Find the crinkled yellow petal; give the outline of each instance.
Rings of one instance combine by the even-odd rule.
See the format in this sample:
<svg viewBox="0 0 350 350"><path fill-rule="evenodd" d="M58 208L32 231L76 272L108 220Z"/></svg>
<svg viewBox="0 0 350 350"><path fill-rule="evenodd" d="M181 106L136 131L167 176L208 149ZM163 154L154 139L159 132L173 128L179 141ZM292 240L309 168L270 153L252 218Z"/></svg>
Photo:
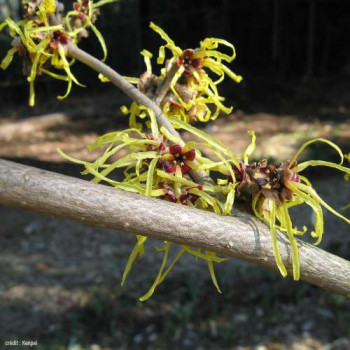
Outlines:
<svg viewBox="0 0 350 350"><path fill-rule="evenodd" d="M107 47L103 36L99 30L96 27L93 23L90 23L90 26L92 30L96 36L98 40L100 43L101 47L103 51L103 55L102 62L104 62L107 58L107 53L108 55L107 48Z"/></svg>
<svg viewBox="0 0 350 350"><path fill-rule="evenodd" d="M16 48L11 48L7 53L5 57L2 61L0 66L3 70L7 69L9 65L10 65L17 50Z"/></svg>
<svg viewBox="0 0 350 350"><path fill-rule="evenodd" d="M177 262L185 252L185 251L182 247L181 249L175 257L168 267L164 272L159 280L158 285L164 281L164 280L167 276L173 269L175 265Z"/></svg>
<svg viewBox="0 0 350 350"><path fill-rule="evenodd" d="M294 280L299 280L300 278L300 271L299 254L299 250L297 245L297 241L295 239L293 235L293 229L291 220L286 206L285 203L282 203L281 206L278 206L279 216L281 224L286 228L286 230L292 249L292 258L293 274Z"/></svg>
<svg viewBox="0 0 350 350"><path fill-rule="evenodd" d="M160 129L161 133L169 140L175 144L177 144L183 147L184 145L184 144L183 140L170 133L165 127L161 126Z"/></svg>
<svg viewBox="0 0 350 350"><path fill-rule="evenodd" d="M221 291L216 278L213 263L212 258L217 256L215 252L207 251L206 249L205 254L208 257L207 262L208 267L211 278L214 285L217 290L221 295L222 293L222 291Z"/></svg>
<svg viewBox="0 0 350 350"><path fill-rule="evenodd" d="M159 132L158 125L154 111L150 108L147 108L147 111L150 118L150 126L152 133L152 135L156 138L160 137L159 136Z"/></svg>
<svg viewBox="0 0 350 350"><path fill-rule="evenodd" d="M159 159L159 157L157 157L153 159L152 160L150 163L147 174L147 178L146 191L145 195L147 196L151 196L152 191L154 171L156 166Z"/></svg>
<svg viewBox="0 0 350 350"><path fill-rule="evenodd" d="M138 235L136 235L137 241L133 249L130 254L128 261L126 264L123 275L121 283L121 286L123 286L128 275L131 269L133 264L137 257L142 255L144 250L143 246L147 239L147 237Z"/></svg>
<svg viewBox="0 0 350 350"><path fill-rule="evenodd" d="M306 169L307 167L312 166L322 166L334 168L346 173L346 174L350 174L350 168L348 168L332 162L324 161L308 160L310 161L306 161L299 164L295 167L294 166L293 171L298 172L300 172Z"/></svg>
<svg viewBox="0 0 350 350"><path fill-rule="evenodd" d="M259 209L259 205L260 193L258 193L254 195L252 199L252 209L254 213L254 215L258 218L262 220L264 220L264 219L260 210Z"/></svg>
<svg viewBox="0 0 350 350"><path fill-rule="evenodd" d="M82 161L78 159L74 158L70 156L69 156L59 149L56 150L61 157L71 162L82 165L84 165L87 163L84 161Z"/></svg>
<svg viewBox="0 0 350 350"><path fill-rule="evenodd" d="M284 265L282 260L278 243L276 228L276 205L274 201L266 199L268 200L269 210L269 222L270 230L273 246L273 250L276 262L276 264L282 276L285 277L287 276L287 271Z"/></svg>
<svg viewBox="0 0 350 350"><path fill-rule="evenodd" d="M233 72L227 67L224 65L222 65L222 69L225 74L233 80L238 83L240 83L243 79L243 77L239 75L237 75Z"/></svg>
<svg viewBox="0 0 350 350"><path fill-rule="evenodd" d="M226 179L217 179L217 184L220 185L227 185L228 184L228 180Z"/></svg>
<svg viewBox="0 0 350 350"><path fill-rule="evenodd" d="M243 156L243 160L245 165L248 165L248 161L250 156L253 152L255 150L256 144L256 136L254 131L248 131L248 132L251 137L251 142L247 148L246 149Z"/></svg>
<svg viewBox="0 0 350 350"><path fill-rule="evenodd" d="M204 200L212 207L214 212L218 214L222 214L222 209L221 202L207 193L196 188L192 189L191 189L187 192L195 194L200 197Z"/></svg>
<svg viewBox="0 0 350 350"><path fill-rule="evenodd" d="M182 177L177 177L176 175L172 174L170 174L162 170L158 169L156 171L158 176L165 179L169 180L175 183L179 183L186 186L190 187L199 186L196 183L181 176Z"/></svg>
<svg viewBox="0 0 350 350"><path fill-rule="evenodd" d="M170 117L169 116L169 121L174 125L202 139L215 148L219 151L233 159L237 159L236 158L231 150L218 140L208 135L204 132L196 128L195 127L185 123L176 118Z"/></svg>
<svg viewBox="0 0 350 350"><path fill-rule="evenodd" d="M113 186L118 187L116 186L120 183L119 182L112 180L102 175L91 165L92 164L87 162L85 163L85 167L87 171L87 172L94 176L96 178L100 180L98 181L104 181L108 183Z"/></svg>
<svg viewBox="0 0 350 350"><path fill-rule="evenodd" d="M156 278L153 284L147 293L143 296L138 299L141 301L145 301L150 298L153 294L158 284L161 283L162 274L166 264L169 252L170 243L169 242L165 242L164 244L164 248L163 259L160 269Z"/></svg>
<svg viewBox="0 0 350 350"><path fill-rule="evenodd" d="M106 83L106 82L110 82L110 79L106 77L102 74L99 74L98 77L100 81ZM125 79L129 81L127 78L128 77L124 77Z"/></svg>
<svg viewBox="0 0 350 350"><path fill-rule="evenodd" d="M233 45L227 41L223 39L209 37L209 38L204 39L200 44L200 48L203 50L210 50L217 49L219 45L220 44L221 44L228 47L233 50L232 51L232 55L227 55L219 52L215 50L216 51L206 51L206 55L216 57L217 59L224 60L228 62L232 62L235 59L236 55L235 49Z"/></svg>
<svg viewBox="0 0 350 350"><path fill-rule="evenodd" d="M139 160L152 159L156 158L157 160L157 156L156 152L142 152L140 153L133 153L126 155L126 156L119 159L115 162L107 166L101 173L102 176L106 176L116 169L119 168L125 167L131 165L135 165L136 161L134 160ZM99 179L94 179L95 182Z"/></svg>
<svg viewBox="0 0 350 350"><path fill-rule="evenodd" d="M312 188L306 185L307 189L306 193L300 189L300 184L289 181L286 183L286 187L290 189L296 196L302 198L303 201L312 208L315 215L315 232L310 234L315 238L317 238L316 245L320 243L322 239L324 229L324 225L323 212L321 207L318 201L310 194L309 189Z"/></svg>
<svg viewBox="0 0 350 350"><path fill-rule="evenodd" d="M4 22L0 23L0 31L2 31L7 25L8 27L8 24L5 20Z"/></svg>
<svg viewBox="0 0 350 350"><path fill-rule="evenodd" d="M73 82L79 86L84 87L86 86L78 82L74 75L72 74L69 66L69 62L67 60L65 56L66 54L64 47L60 44L58 46L58 52L63 63L63 68L65 71L67 75Z"/></svg>
<svg viewBox="0 0 350 350"><path fill-rule="evenodd" d="M31 28L26 29L26 30L28 33L29 34L44 32L49 32L57 30L62 30L63 28L63 26L61 25L56 25L52 26L47 26Z"/></svg>
<svg viewBox="0 0 350 350"><path fill-rule="evenodd" d="M151 194L150 196L152 197L156 197L163 196L165 194L165 190L163 189L159 189L157 190L153 190L152 189Z"/></svg>
<svg viewBox="0 0 350 350"><path fill-rule="evenodd" d="M178 47L176 46L174 42L165 32L165 31L158 26L151 22L150 24L150 28L160 35L163 40L167 42L167 44L166 46L172 51L174 55L180 56L182 54L182 50Z"/></svg>
<svg viewBox="0 0 350 350"><path fill-rule="evenodd" d="M22 42L25 46L27 41L25 36L23 32L17 23L12 20L13 19L7 18L5 21L8 26L10 30L10 31L14 32L18 35L19 35Z"/></svg>
<svg viewBox="0 0 350 350"><path fill-rule="evenodd" d="M61 95L57 96L58 100L62 100L68 97L71 91L72 87L72 81L69 77L68 80L67 78L68 82L66 93L62 96Z"/></svg>
<svg viewBox="0 0 350 350"><path fill-rule="evenodd" d="M38 66L40 61L40 58L46 46L48 45L49 41L50 40L44 40L38 45L38 49L36 53L35 57L32 63L31 71L27 79L30 82L35 80L37 75Z"/></svg>
<svg viewBox="0 0 350 350"><path fill-rule="evenodd" d="M118 2L120 0L101 0L93 4L93 8L98 8L107 4L112 3Z"/></svg>
<svg viewBox="0 0 350 350"><path fill-rule="evenodd" d="M231 213L235 197L235 187L233 184L229 184L230 189L228 194L226 198L226 201L224 205L223 212L224 215L231 215Z"/></svg>
<svg viewBox="0 0 350 350"><path fill-rule="evenodd" d="M233 72L230 69L220 62L216 61L212 59L209 58L204 61L204 66L207 67L216 74L220 76L219 82L221 82L224 78L225 74L233 80L238 83L239 83L243 80L243 76L237 75ZM214 83L217 85L218 81Z"/></svg>
<svg viewBox="0 0 350 350"><path fill-rule="evenodd" d="M35 91L34 80L30 81L29 82L30 91L29 94L29 106L34 107L35 103Z"/></svg>
<svg viewBox="0 0 350 350"><path fill-rule="evenodd" d="M49 76L55 79L64 81L68 81L68 77L66 76L60 75L45 69L41 67L40 68L40 72Z"/></svg>
<svg viewBox="0 0 350 350"><path fill-rule="evenodd" d="M342 219L349 224L350 224L350 220L339 213L327 204L317 193L313 188L310 188L310 187L300 183L298 183L294 186L296 186L300 189L309 194L314 198L328 210L332 213L338 217Z"/></svg>
<svg viewBox="0 0 350 350"><path fill-rule="evenodd" d="M147 238L147 237L139 235L136 235L137 241L130 255L124 270L121 283L121 286L123 286L129 273L131 269L133 264L137 257L142 255L144 251L144 243L146 242Z"/></svg>
<svg viewBox="0 0 350 350"><path fill-rule="evenodd" d="M132 84L139 84L140 82L140 78L125 76L123 76L123 78ZM105 79L107 79L106 77Z"/></svg>
<svg viewBox="0 0 350 350"><path fill-rule="evenodd" d="M200 252L199 248L195 250L187 246L183 245L181 245L182 249L186 252L198 258L199 258L203 259L207 261L209 260L217 263L221 263L226 261L229 259L227 258L222 258L218 257L215 255L210 255Z"/></svg>
<svg viewBox="0 0 350 350"><path fill-rule="evenodd" d="M141 55L145 56L144 57L144 60L148 74L152 74L152 70L151 59L153 56L149 51L144 49L144 50L141 51Z"/></svg>
<svg viewBox="0 0 350 350"><path fill-rule="evenodd" d="M290 169L292 166L297 160L300 155L305 149L307 147L311 144L312 144L316 142L323 142L329 145L337 151L340 156L341 160L339 164L341 165L343 163L344 157L344 156L340 148L335 144L329 140L322 138L317 138L306 142L301 146L290 162L289 167Z"/></svg>

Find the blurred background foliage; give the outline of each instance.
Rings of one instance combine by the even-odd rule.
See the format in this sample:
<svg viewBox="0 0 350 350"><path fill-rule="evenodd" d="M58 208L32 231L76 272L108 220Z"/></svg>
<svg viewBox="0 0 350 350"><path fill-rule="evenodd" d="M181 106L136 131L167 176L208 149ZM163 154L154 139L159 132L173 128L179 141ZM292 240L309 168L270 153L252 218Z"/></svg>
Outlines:
<svg viewBox="0 0 350 350"><path fill-rule="evenodd" d="M104 35L109 48L109 56L108 63L123 74L138 75L143 71L143 62L139 53L144 47L155 53L161 41L153 31L148 28L149 22L153 21L163 27L181 48L194 47L202 39L208 36L221 37L233 43L237 50L237 58L234 64L234 69L245 77L243 88L254 91L253 82L259 78L268 80L269 84L282 82L286 84L313 77L319 78L340 75L350 78L350 41L346 39L350 30L349 11L346 11L348 0L221 0L215 1L201 0L187 1L183 0L173 1L149 0L123 0L116 4L109 5L103 9L98 25ZM19 86L26 83L21 79L21 71L17 65L10 72L0 72L0 89ZM10 15L15 18L20 16L19 0L0 0L0 19ZM82 43L83 47L96 56L101 57L100 47L95 39L90 39ZM9 45L9 39L5 33L0 33L0 54L4 55ZM86 70L80 64L74 70L81 70L86 83L96 82L93 74L85 74ZM64 0L67 9L71 6L72 1ZM267 91L262 87L260 94ZM90 84L89 91L94 87Z"/></svg>

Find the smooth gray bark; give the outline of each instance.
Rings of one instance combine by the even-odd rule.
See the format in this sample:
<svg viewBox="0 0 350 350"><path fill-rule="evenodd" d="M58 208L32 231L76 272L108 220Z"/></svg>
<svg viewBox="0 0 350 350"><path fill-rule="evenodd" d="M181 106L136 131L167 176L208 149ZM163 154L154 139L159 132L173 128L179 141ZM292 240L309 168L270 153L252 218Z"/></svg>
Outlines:
<svg viewBox="0 0 350 350"><path fill-rule="evenodd" d="M105 227L148 236L154 238L206 249L261 265L273 270L277 270L268 227L252 216L240 212L232 216L224 216L155 199L70 177L0 159L0 205L3 205L32 210L61 218L69 219L96 226ZM298 241L300 253L301 279L307 282L348 297L350 296L350 262L322 250L310 244ZM290 243L281 233L279 238L282 258L290 275L292 275Z"/></svg>

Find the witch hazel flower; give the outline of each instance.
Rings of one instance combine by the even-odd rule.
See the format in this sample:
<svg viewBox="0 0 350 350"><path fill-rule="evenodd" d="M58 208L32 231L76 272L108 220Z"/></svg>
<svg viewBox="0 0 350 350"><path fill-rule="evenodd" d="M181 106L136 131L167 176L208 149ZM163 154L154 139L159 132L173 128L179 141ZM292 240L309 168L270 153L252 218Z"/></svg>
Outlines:
<svg viewBox="0 0 350 350"><path fill-rule="evenodd" d="M196 156L195 149L188 149L179 145L173 145L169 147L169 153L163 156L163 167L166 172L171 174L176 173L184 175L190 172L193 167L193 162Z"/></svg>
<svg viewBox="0 0 350 350"><path fill-rule="evenodd" d="M103 37L94 25L98 11L97 8L105 4L114 2L117 0L102 0L96 3L91 0L79 0L74 6L77 10L71 11L64 17L63 10L64 6L59 2L55 0L41 0L39 1L23 1L24 14L22 20L15 22L10 17L0 24L0 31L7 27L10 35L14 38L12 42L12 47L2 61L0 67L4 70L8 68L16 54L22 56L23 60L23 70L27 78L30 90L29 95L29 106L35 106L35 90L34 86L37 76L43 74L59 80L67 82L67 88L66 93L62 96L58 96L59 100L67 97L71 90L73 83L83 87L78 81L71 71L71 66L73 62L69 62L68 55L68 45L71 44L77 45L82 37L85 37L80 34L90 28L96 35L102 47L105 59L107 51ZM80 16L84 13L84 23L78 24L72 21L73 16Z"/></svg>
<svg viewBox="0 0 350 350"><path fill-rule="evenodd" d="M233 45L225 40L216 38L205 38L197 49L187 49L183 50L175 45L174 41L158 26L151 22L150 28L159 34L166 44L161 46L159 50L159 55L157 60L158 64L163 64L165 59L165 47L171 52L172 56L166 65L165 72L163 71L164 77L174 64L178 65L178 69L171 82L171 90L177 100L187 112L192 109L192 117L202 121L207 121L211 119L215 120L221 111L227 114L233 109L223 105L224 98L218 95L217 85L227 76L238 83L242 80L241 76L237 75L221 62L225 61L229 63L235 59L236 53ZM188 102L184 99L181 92L187 89L198 91ZM223 46L232 51L231 55L218 51L219 45ZM203 105L214 104L217 109L213 114L209 108L203 108ZM218 79L214 82L207 73L206 69L217 75ZM198 104L202 107L197 111L192 108Z"/></svg>
<svg viewBox="0 0 350 350"><path fill-rule="evenodd" d="M280 165L268 164L266 160L255 163L249 163L248 159L255 147L255 133L251 131L252 141L243 156L243 161L233 167L237 184L236 189L238 198L251 198L251 207L256 216L270 226L270 230L276 263L283 277L287 276L287 271L282 261L278 243L278 230L286 234L291 244L292 256L293 276L295 280L299 280L300 276L299 255L298 245L295 236L304 235L307 231L305 225L301 231L293 225L289 212L290 208L303 204L307 205L313 210L315 217L314 229L310 235L317 240L314 244L319 244L322 240L324 229L323 207L350 224L350 220L339 213L327 204L317 193L307 178L300 173L310 166L323 166L338 169L346 174L350 174L350 168L342 166L344 157L339 147L332 142L322 138L313 139L303 144L291 160ZM305 161L299 164L297 162L298 158L307 146L316 142L323 142L329 145L337 151L341 159L340 164L326 161L316 160Z"/></svg>
<svg viewBox="0 0 350 350"><path fill-rule="evenodd" d="M235 59L236 53L233 45L225 40L216 38L205 38L196 49L189 48L184 50L175 45L174 41L158 26L151 22L150 26L166 43L160 46L157 63L163 65L160 76L153 75L151 64L152 54L146 50L142 51L147 70L140 78L124 77L130 82L137 85L140 91L152 99L155 98L166 115L172 116L188 123L193 120L204 122L216 119L220 112L228 114L232 111L232 107L228 107L224 105L225 98L219 95L217 85L223 81L226 76L238 83L242 80L241 76L237 75L222 62L230 63ZM139 116L140 111L136 108L135 103L128 110L124 109L125 112L129 111L131 115L130 120L130 126L140 128L140 124L136 122L135 116ZM170 87L168 92L158 102L157 94L164 83ZM171 56L167 61L165 49L169 49ZM208 73L212 73L219 77L212 79ZM230 52L229 54L222 52L221 47ZM102 81L109 81L103 77L100 77Z"/></svg>
<svg viewBox="0 0 350 350"><path fill-rule="evenodd" d="M179 67L184 67L184 73L188 75L192 75L192 71L195 70L202 68L202 58L198 57L197 59L195 56L195 50L191 49L187 49L182 52L182 53L177 59L177 63Z"/></svg>
<svg viewBox="0 0 350 350"><path fill-rule="evenodd" d="M176 203L188 206L193 206L199 197L198 195L190 192L190 191L194 189L198 189L200 191L204 190L202 185L198 185L190 187L185 186L177 191L173 184L168 183L164 182L160 182L159 187L163 188L164 192L164 195L160 197L161 199L174 203ZM181 193L178 195L175 193L177 192Z"/></svg>

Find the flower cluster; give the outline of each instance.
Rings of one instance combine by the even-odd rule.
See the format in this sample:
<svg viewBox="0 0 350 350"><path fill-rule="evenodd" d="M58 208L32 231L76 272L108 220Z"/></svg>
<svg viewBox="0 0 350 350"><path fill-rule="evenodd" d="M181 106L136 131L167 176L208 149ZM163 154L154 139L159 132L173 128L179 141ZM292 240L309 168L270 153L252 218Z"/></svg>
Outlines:
<svg viewBox="0 0 350 350"><path fill-rule="evenodd" d="M69 95L73 83L83 87L72 73L70 68L73 62L69 62L67 58L67 50L69 43L78 44L80 40L88 35L87 29L91 29L95 33L101 44L104 52L104 59L107 54L106 46L103 37L94 24L97 18L99 7L107 3L115 2L117 0L102 0L96 3L91 0L80 0L73 4L73 11L68 12L66 16L63 15L64 6L55 0L41 0L33 1L25 0L23 3L25 12L23 20L15 22L8 17L0 26L0 31L8 26L10 35L14 38L12 42L12 47L2 61L0 67L3 69L7 69L16 53L23 58L23 71L26 76L30 86L30 93L29 102L30 106L34 106L35 102L35 94L34 85L37 75L44 74L59 80L66 81L68 85L66 93L58 98L63 99Z"/></svg>
<svg viewBox="0 0 350 350"><path fill-rule="evenodd" d="M324 222L322 206L345 221L350 225L350 220L345 217L336 211L323 201L313 188L309 180L300 174L304 170L310 166L323 166L335 168L350 176L350 169L342 166L344 157L339 147L330 141L322 138L311 140L303 144L291 161L285 162L277 166L272 164L268 164L266 160L249 164L248 158L255 148L255 134L251 131L252 141L243 157L244 161L240 163L238 167L234 166L235 177L237 182L237 197L248 195L251 199L251 204L254 214L269 225L273 244L274 253L277 265L282 276L287 276L287 271L282 261L278 244L277 230L286 233L291 244L292 250L293 276L295 280L299 280L300 276L299 256L298 247L295 236L304 235L307 231L305 225L302 230L293 226L289 211L290 208L304 203L312 208L315 216L315 226L310 235L317 240L314 244L319 244L322 239L324 228ZM316 142L322 142L326 143L335 149L341 157L340 164L324 161L310 160L298 164L297 159L307 146Z"/></svg>
<svg viewBox="0 0 350 350"><path fill-rule="evenodd" d="M159 55L157 59L157 64L163 64L165 60L165 47L171 52L172 57L166 62L166 66L163 70L162 75L166 76L172 68L173 65L178 68L171 82L171 93L164 99L163 108L164 111L171 111L181 119L187 121L192 119L202 121L203 122L216 119L220 112L228 114L232 111L232 107L227 107L223 104L224 98L220 96L217 89L217 85L222 81L226 75L238 83L242 80L242 77L237 75L230 70L222 61L229 63L235 59L236 55L233 45L223 39L211 38L207 38L202 41L198 49L187 49L183 50L176 46L175 44L162 29L153 23L149 26L162 37L166 44L159 49ZM219 45L226 47L232 51L230 55L223 53L218 50ZM214 82L206 71L207 69L219 77ZM209 107L212 104L216 107L214 114Z"/></svg>
<svg viewBox="0 0 350 350"><path fill-rule="evenodd" d="M93 163L73 158L59 151L62 157L85 168L82 174L92 176L92 182L98 183L103 182L120 189L224 215L230 215L236 198L249 206L256 216L270 226L274 254L277 266L283 277L288 274L281 257L278 241L279 231L287 236L291 245L294 280L300 279L299 254L296 236L304 235L307 231L306 227L299 229L293 225L289 209L304 203L313 209L315 217L315 226L311 234L319 244L322 239L324 228L323 207L350 224L350 220L339 213L322 200L306 177L300 174L309 166L324 166L338 169L346 174L346 179L350 179L350 169L343 166L344 155L333 142L320 138L304 143L292 159L279 165L270 164L265 160L250 163L249 159L255 148L255 132L249 131L252 140L240 160L224 144L189 123L193 120L207 122L216 118L220 112L230 113L232 109L223 104L224 98L219 95L217 87L226 75L238 83L243 79L231 71L223 62L230 63L236 58L234 46L223 39L205 38L196 49L180 49L160 27L151 22L150 26L166 43L160 47L157 62L163 66L158 77L153 73L151 64L152 54L146 50L142 51L147 70L138 78L124 77L129 81L137 85L139 90L160 107L172 128L159 125L153 109L134 102L128 107L122 106L122 112L129 116L130 129L108 133L100 137L87 148L91 151L101 148L101 155ZM17 52L22 57L24 70L30 85L30 105L35 105L34 83L37 75L44 74L68 82L67 93L61 99L69 94L73 83L80 85L70 69L73 62L68 61L70 45L75 45L88 34L87 30L91 29L99 39L106 59L107 50L102 36L94 25L101 6L117 0L101 0L96 3L91 0L77 0L69 13L63 15L63 5L55 0L24 0L25 15L22 21L17 22L7 19L0 26L0 31L7 26L13 39L11 48L1 63L1 68L6 69ZM214 286L220 292L213 265L227 260L219 257L213 252L181 245L178 252L168 264L171 244L165 240L163 248L157 249L163 253L163 259L158 273L150 289L140 300L146 300L151 297L157 286L161 284L183 254L187 253L206 261ZM339 164L325 161L309 160L298 164L297 160L306 147L315 142L324 142L336 150L341 158ZM144 253L147 237L136 234L137 241L127 261L122 280L123 285L135 260ZM197 141L183 142L171 128L189 133ZM166 61L166 49L172 54ZM230 55L221 51L218 47L228 50ZM213 177L216 181L199 181ZM215 160L208 158L207 153L212 154ZM101 81L108 81L104 76L100 76ZM345 157L350 161L350 154Z"/></svg>
<svg viewBox="0 0 350 350"><path fill-rule="evenodd" d="M63 158L84 166L84 174L89 174L93 176L92 182L98 183L102 181L120 189L138 193L147 196L155 197L175 203L203 209L213 211L219 214L230 214L233 203L234 186L204 185L194 182L188 174L193 170L206 169L208 175L212 169L223 174L222 180L227 172L232 172L233 164L222 155L222 162L214 162L202 156L196 147L208 147L216 150L221 148L225 150L224 146L207 136L201 135L201 131L193 127L189 129L201 136L204 142L190 142L186 144L170 135L163 128L159 131L156 122L151 119L152 129L150 134L143 133L136 129L130 129L122 131L109 133L98 138L95 142L87 148L91 151L100 148L104 149L103 154L94 162L87 162L72 158L59 151ZM163 250L165 258L161 271L148 293L141 299L146 300L152 295L157 285L161 283L183 253L187 252L195 256L206 260L215 286L219 290L218 284L214 273L213 262L220 262L226 260L218 257L212 252L197 250L182 245L179 254L169 266L167 270L163 271L165 267L170 246L170 242L166 242ZM146 237L137 235L137 242L131 254L124 273L122 284L123 284L129 272L136 257L143 254ZM224 204L217 198L216 193L227 194L232 193ZM113 175L123 173L122 181L117 181ZM227 155L232 153L227 149L226 150ZM120 153L127 154L120 157ZM170 143L169 137L173 140ZM148 112L152 116L152 111Z"/></svg>
<svg viewBox="0 0 350 350"><path fill-rule="evenodd" d="M145 149L131 149L127 156L107 165L106 161L110 152L116 153L108 147L105 152L93 165L84 162L87 172L95 176L94 182L104 180L117 187L180 204L191 206L229 216L236 197L248 205L256 216L270 226L274 254L278 268L284 277L288 274L281 257L278 242L279 231L286 234L291 244L293 276L296 281L300 278L299 255L298 246L295 236L304 235L307 231L306 227L299 229L293 225L289 212L290 208L304 203L313 209L315 216L315 227L311 234L316 240L316 245L321 241L323 233L323 215L322 206L349 223L349 220L337 212L321 199L307 179L299 173L311 166L325 166L335 168L344 172L349 176L350 170L342 165L344 157L340 149L333 143L324 139L316 139L305 143L291 160L278 165L270 164L265 160L250 163L249 159L255 148L256 137L253 131L249 132L253 139L240 160L222 143L188 123L193 119L204 121L215 119L220 111L231 112L220 103L223 99L218 94L216 86L226 75L237 81L242 80L224 65L222 61L231 62L236 55L232 45L220 39L208 38L202 41L199 48L183 50L177 47L162 29L151 22L151 26L167 43L160 48L157 62L163 64L165 60L165 48L169 49L172 56L166 63L159 76L153 75L151 63L152 54L146 50L142 51L147 69L139 79L127 78L130 82L138 84L139 90L159 104L172 126L181 131L186 131L201 141L185 144L163 128L159 130L152 110L133 102L130 107L122 107L123 113L129 116L129 122L133 132L138 134L147 144ZM216 288L220 292L214 272L213 262L222 262L213 252L202 252L182 245L179 253L165 270L171 243L166 241L163 249L164 259L159 273L150 290L141 300L145 300L151 296L157 285L161 283L183 253L188 253L207 260L211 277ZM297 159L306 147L315 142L325 142L335 149L341 157L340 164L311 160L298 164ZM143 254L146 237L137 236L137 242L127 264L123 278L123 284L135 258ZM215 172L216 184L204 186L191 180L191 171L203 171L208 176ZM119 166L126 166L125 179L120 183L105 177ZM98 146L116 142L118 133L111 133L101 137L97 142ZM199 149L207 148L218 158L214 161L202 155ZM216 50L220 43L232 49L232 56L227 55ZM214 83L204 69L208 68L220 78ZM141 133L144 127L140 119L146 120L145 127L151 130L151 135ZM216 112L211 115L210 103L216 106ZM132 147L129 139L125 144ZM140 141L134 141L139 146Z"/></svg>
<svg viewBox="0 0 350 350"><path fill-rule="evenodd" d="M139 78L126 78L131 82L138 85L139 90L158 103L166 115L175 117L185 122L196 121L206 122L217 118L220 112L228 114L232 111L232 107L228 107L223 104L225 99L219 95L217 87L227 76L238 83L242 81L242 77L231 71L223 62L231 63L236 57L234 46L225 40L214 38L207 38L200 42L199 48L183 50L177 46L161 28L153 23L149 26L167 43L160 47L157 63L163 66L159 77L152 72L151 59L153 55L146 50L142 51L147 69ZM142 112L134 101L130 108L123 107L123 113L130 116L130 127L141 129L142 125L136 121L136 117L144 118ZM231 55L219 51L219 45L231 51ZM170 86L164 95L159 94L165 84ZM165 48L170 51L171 57L166 60ZM216 81L209 75L217 75ZM102 76L101 81L109 81Z"/></svg>

